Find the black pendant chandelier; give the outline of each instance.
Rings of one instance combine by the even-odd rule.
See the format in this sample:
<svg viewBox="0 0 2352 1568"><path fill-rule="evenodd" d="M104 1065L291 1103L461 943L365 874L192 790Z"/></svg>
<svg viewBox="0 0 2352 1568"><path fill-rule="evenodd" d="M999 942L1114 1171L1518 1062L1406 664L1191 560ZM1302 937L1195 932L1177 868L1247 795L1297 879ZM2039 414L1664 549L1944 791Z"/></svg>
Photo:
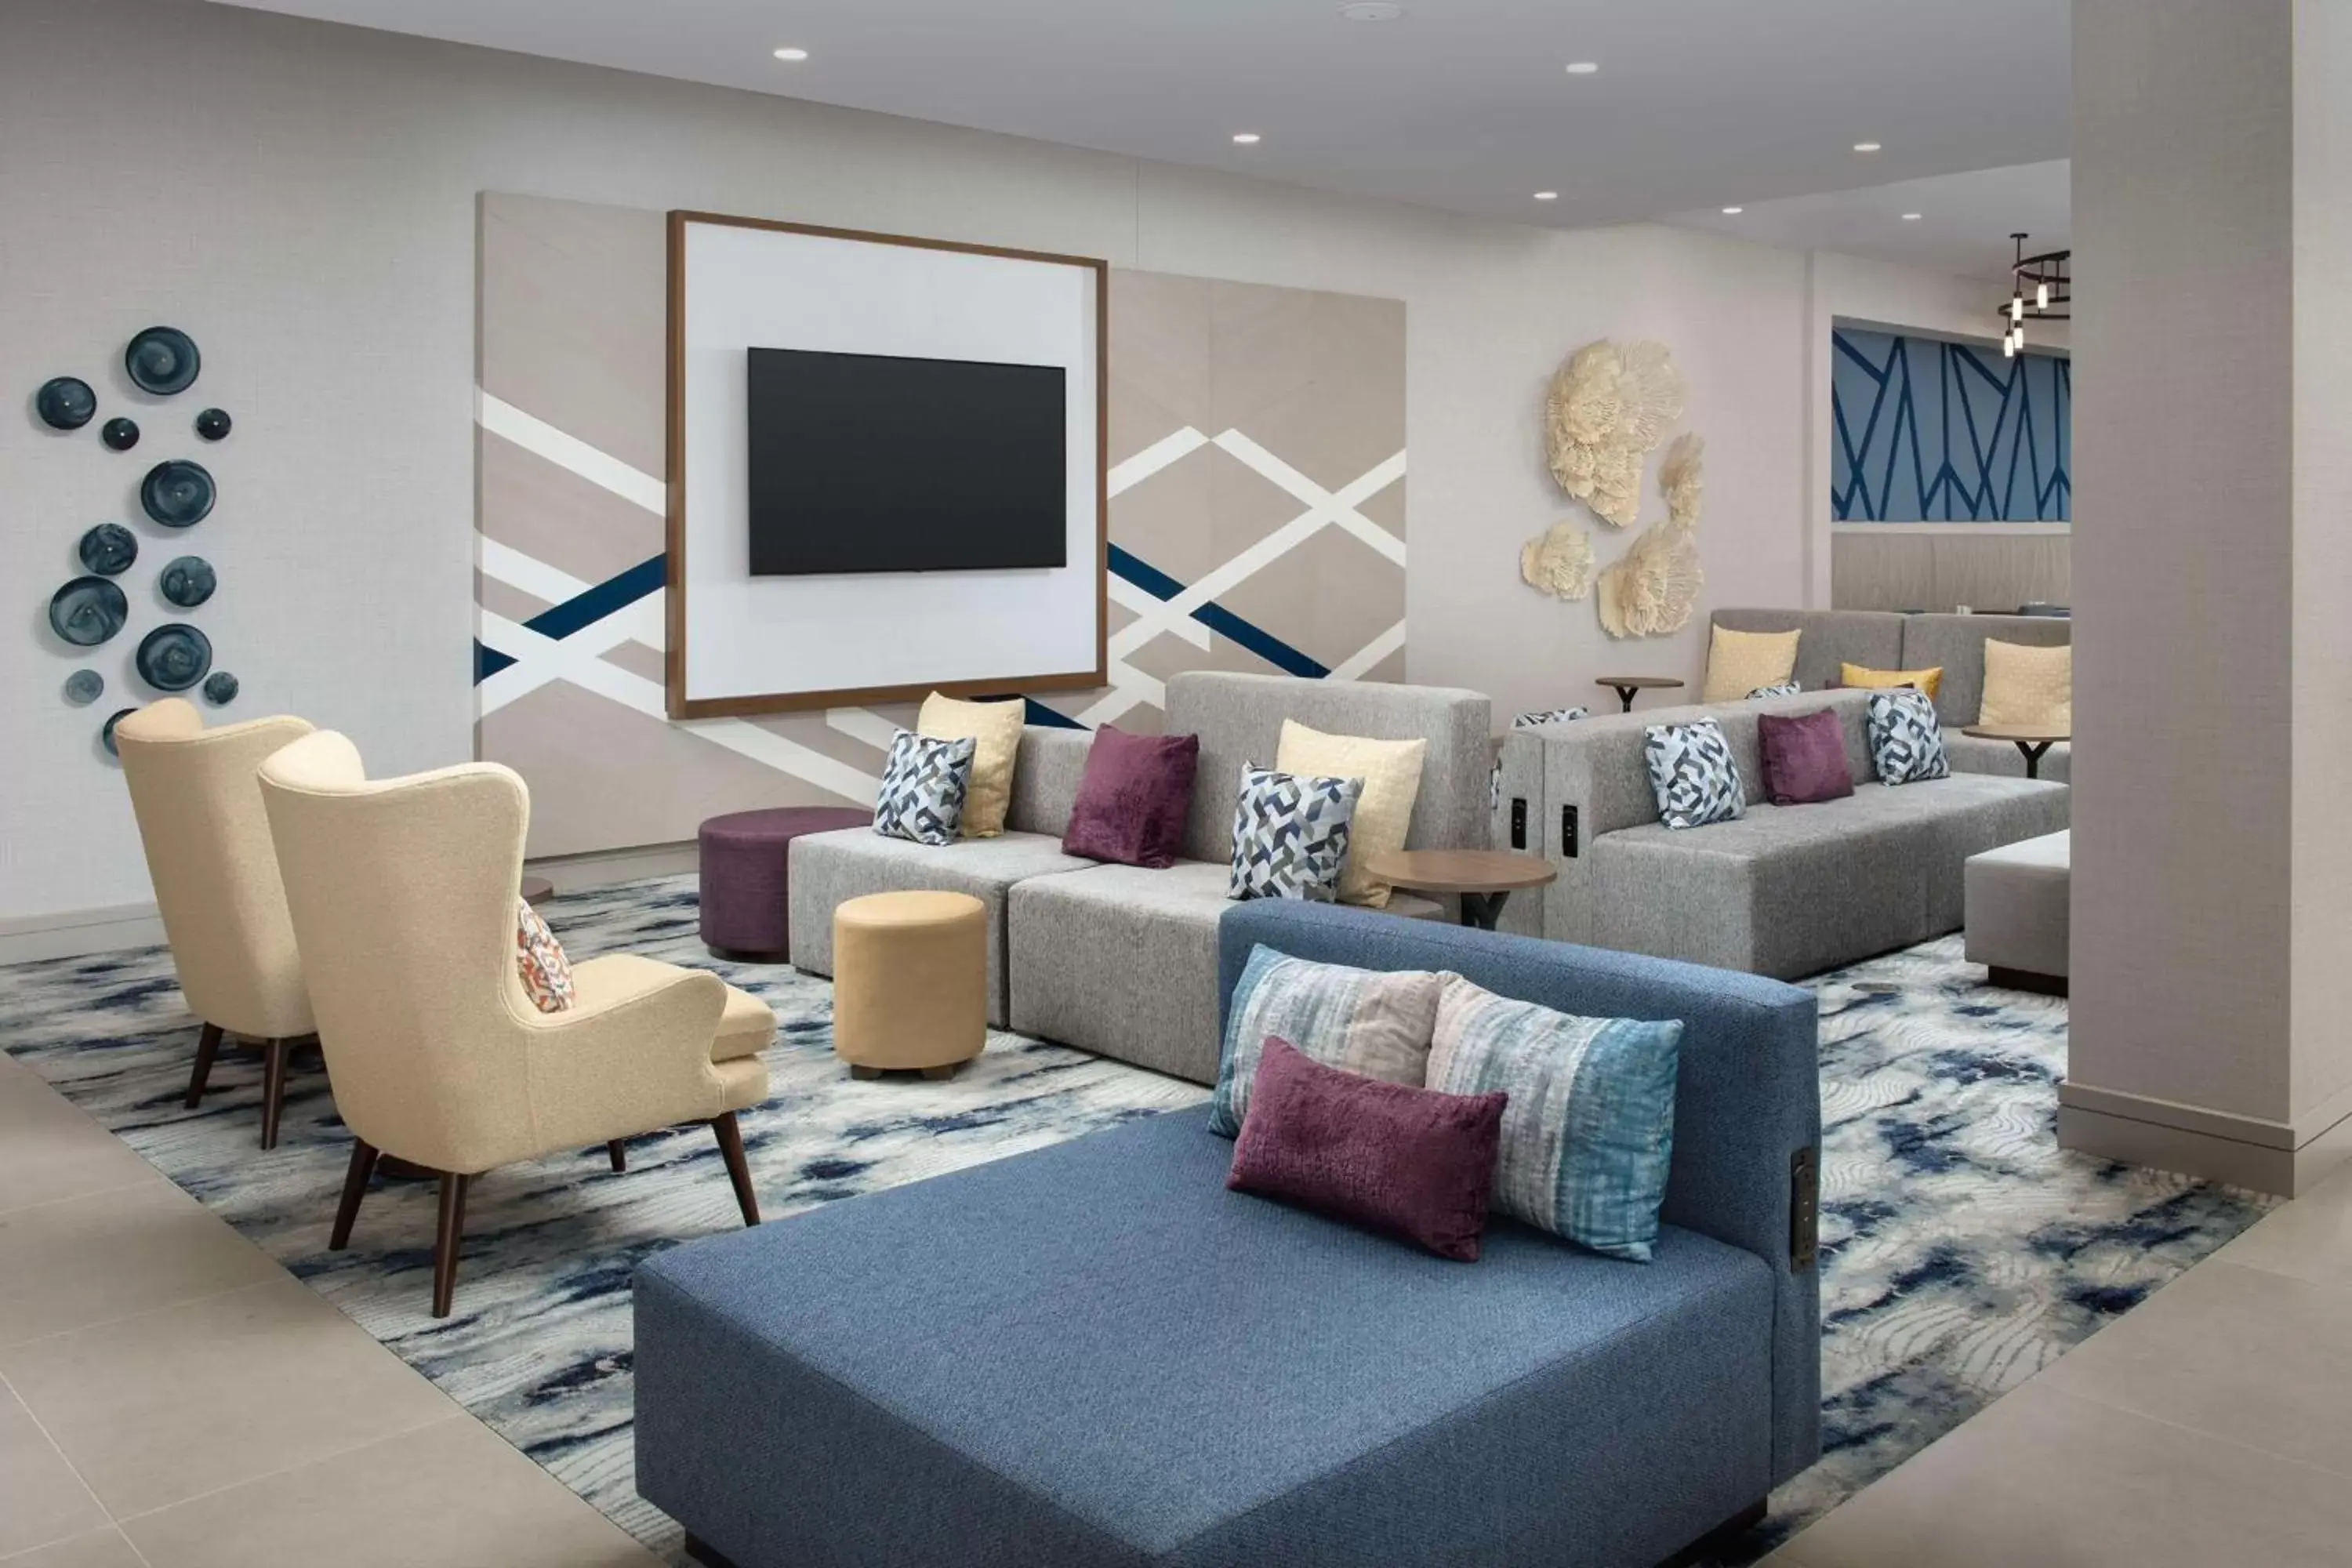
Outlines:
<svg viewBox="0 0 2352 1568"><path fill-rule="evenodd" d="M2027 321L2071 320L2071 249L2061 249L2028 257L2022 249L2029 234L2013 232L2015 257L2011 269L2012 295L1998 310L2003 323L2002 345L2005 357L2013 357L2024 349Z"/></svg>

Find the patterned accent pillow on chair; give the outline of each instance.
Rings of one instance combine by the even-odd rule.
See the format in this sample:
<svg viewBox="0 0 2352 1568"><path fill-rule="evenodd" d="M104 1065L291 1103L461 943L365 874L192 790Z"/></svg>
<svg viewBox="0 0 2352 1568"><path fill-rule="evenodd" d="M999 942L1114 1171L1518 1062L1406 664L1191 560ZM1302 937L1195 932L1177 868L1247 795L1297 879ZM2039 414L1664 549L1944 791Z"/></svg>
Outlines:
<svg viewBox="0 0 2352 1568"><path fill-rule="evenodd" d="M1760 687L1747 693L1749 700L1800 694L1802 690L1801 684L1793 680Z"/></svg>
<svg viewBox="0 0 2352 1568"><path fill-rule="evenodd" d="M533 1004L541 1013L561 1012L572 1006L575 996L575 984L568 958L541 916L524 899L517 898L516 958L519 978Z"/></svg>
<svg viewBox="0 0 2352 1568"><path fill-rule="evenodd" d="M1894 785L1948 777L1949 769L1937 716L1930 698L1916 689L1906 689L1874 694L1868 699L1868 729L1874 768L1882 784Z"/></svg>
<svg viewBox="0 0 2352 1568"><path fill-rule="evenodd" d="M1645 758L1661 819L1669 829L1685 829L1738 818L1744 812L1744 786L1728 743L1714 718L1704 718L1691 722L1648 726L1645 730Z"/></svg>
<svg viewBox="0 0 2352 1568"><path fill-rule="evenodd" d="M1234 825L1229 888L1230 899L1283 898L1328 902L1335 901L1347 853L1351 818L1364 786L1361 780L1288 774L1244 763Z"/></svg>
<svg viewBox="0 0 2352 1568"><path fill-rule="evenodd" d="M970 737L950 740L923 737L901 729L895 733L888 753L875 811L875 833L933 846L949 845L958 838L978 742Z"/></svg>

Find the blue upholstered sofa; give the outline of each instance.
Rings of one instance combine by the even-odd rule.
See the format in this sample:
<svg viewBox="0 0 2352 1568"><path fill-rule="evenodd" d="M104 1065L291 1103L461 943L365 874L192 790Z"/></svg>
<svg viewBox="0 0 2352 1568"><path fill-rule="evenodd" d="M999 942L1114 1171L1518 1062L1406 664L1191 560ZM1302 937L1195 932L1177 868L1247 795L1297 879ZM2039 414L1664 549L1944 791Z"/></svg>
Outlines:
<svg viewBox="0 0 2352 1568"><path fill-rule="evenodd" d="M1233 1144L1204 1131L1202 1110L1154 1116L1065 1143L673 1249L640 1269L636 1288L637 1482L644 1496L684 1522L702 1559L761 1568L846 1564L1001 1564L1010 1568L1482 1563L1645 1568L1758 1511L1767 1492L1818 1457L1819 1300L1811 1262L1812 1155L1819 1133L1815 1005L1807 992L1743 974L1321 906L1257 902L1223 917L1221 976L1227 997L1253 945L1377 969L1452 969L1498 993L1578 1013L1685 1019L1666 1224L1652 1264L1612 1261L1497 1217L1480 1261L1465 1265L1223 1187Z"/></svg>

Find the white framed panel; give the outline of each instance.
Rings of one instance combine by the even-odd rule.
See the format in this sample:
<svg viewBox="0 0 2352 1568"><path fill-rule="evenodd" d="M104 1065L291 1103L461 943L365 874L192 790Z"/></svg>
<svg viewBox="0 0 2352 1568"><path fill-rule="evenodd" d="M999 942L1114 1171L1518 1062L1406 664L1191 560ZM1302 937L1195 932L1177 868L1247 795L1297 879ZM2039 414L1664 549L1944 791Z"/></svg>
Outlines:
<svg viewBox="0 0 2352 1568"><path fill-rule="evenodd" d="M1103 262L680 213L671 214L670 710L677 717L777 710L951 691L1053 689L1101 684L1105 667L1104 279ZM1066 372L1066 564L1056 568L753 577L749 567L747 350L756 347L1047 365Z"/></svg>

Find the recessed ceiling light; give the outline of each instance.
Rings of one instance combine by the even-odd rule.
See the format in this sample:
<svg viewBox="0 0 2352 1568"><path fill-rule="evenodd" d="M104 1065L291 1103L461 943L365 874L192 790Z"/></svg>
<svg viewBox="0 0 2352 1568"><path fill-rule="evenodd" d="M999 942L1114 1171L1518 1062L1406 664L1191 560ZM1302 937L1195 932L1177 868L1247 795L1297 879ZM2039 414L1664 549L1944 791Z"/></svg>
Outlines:
<svg viewBox="0 0 2352 1568"><path fill-rule="evenodd" d="M1910 212L1901 215L1903 221L1918 221L1922 218L1923 215L1917 212Z"/></svg>
<svg viewBox="0 0 2352 1568"><path fill-rule="evenodd" d="M1403 14L1403 7L1388 0L1350 0L1339 7L1339 13L1346 20L1358 23L1376 23L1395 20Z"/></svg>
<svg viewBox="0 0 2352 1568"><path fill-rule="evenodd" d="M1254 145L1259 143L1262 139L1260 133L1249 132L1234 133L1232 139L1234 143L1241 145Z"/></svg>
<svg viewBox="0 0 2352 1568"><path fill-rule="evenodd" d="M1567 74L1581 76L1594 74L1601 68L1599 63L1592 61L1574 61L1567 64L1565 68Z"/></svg>
<svg viewBox="0 0 2352 1568"><path fill-rule="evenodd" d="M1547 202L1558 199L1559 192L1547 190L1533 193L1533 200Z"/></svg>
<svg viewBox="0 0 2352 1568"><path fill-rule="evenodd" d="M774 49L773 54L777 59L791 62L803 61L809 58L809 52L804 48L793 47L786 47Z"/></svg>
<svg viewBox="0 0 2352 1568"><path fill-rule="evenodd" d="M1738 205L1726 205L1719 210L1726 216L1738 216L1744 212L1744 207Z"/></svg>
<svg viewBox="0 0 2352 1568"><path fill-rule="evenodd" d="M1875 142L1860 142L1853 144L1853 150L1857 153L1876 153L1882 150L1882 143Z"/></svg>

